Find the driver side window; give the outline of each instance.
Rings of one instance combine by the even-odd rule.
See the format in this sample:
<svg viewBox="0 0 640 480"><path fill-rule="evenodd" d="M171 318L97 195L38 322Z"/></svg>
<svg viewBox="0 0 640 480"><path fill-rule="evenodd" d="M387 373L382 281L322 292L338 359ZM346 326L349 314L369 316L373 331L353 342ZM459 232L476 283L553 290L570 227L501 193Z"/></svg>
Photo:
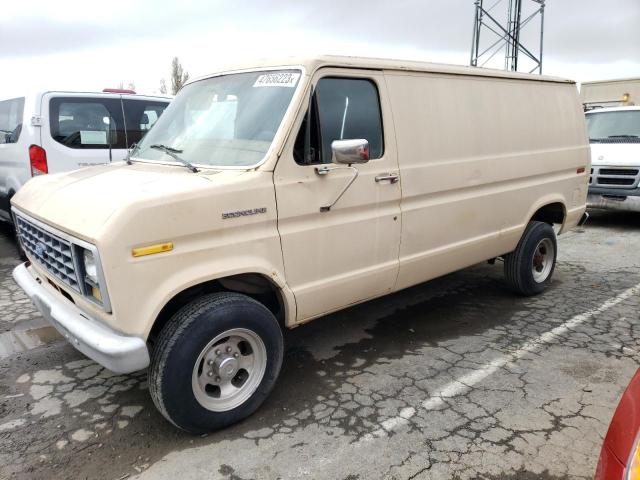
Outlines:
<svg viewBox="0 0 640 480"><path fill-rule="evenodd" d="M296 139L294 150L294 157L297 163L302 165L331 163L331 144L334 140L349 139L366 139L369 143L371 159L381 158L384 151L383 133L379 97L377 89L373 81L363 79L332 77L324 77L318 81L310 104L311 112L306 115Z"/></svg>

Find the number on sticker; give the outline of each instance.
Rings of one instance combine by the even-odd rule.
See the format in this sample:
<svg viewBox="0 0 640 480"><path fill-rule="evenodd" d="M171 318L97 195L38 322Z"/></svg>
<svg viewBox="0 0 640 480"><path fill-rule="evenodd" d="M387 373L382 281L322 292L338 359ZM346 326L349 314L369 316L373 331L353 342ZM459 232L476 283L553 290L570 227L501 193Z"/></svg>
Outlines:
<svg viewBox="0 0 640 480"><path fill-rule="evenodd" d="M253 86L256 87L270 87L274 86L285 87L295 87L300 76L300 73L290 72L279 72L277 73L271 73L260 75L257 79Z"/></svg>

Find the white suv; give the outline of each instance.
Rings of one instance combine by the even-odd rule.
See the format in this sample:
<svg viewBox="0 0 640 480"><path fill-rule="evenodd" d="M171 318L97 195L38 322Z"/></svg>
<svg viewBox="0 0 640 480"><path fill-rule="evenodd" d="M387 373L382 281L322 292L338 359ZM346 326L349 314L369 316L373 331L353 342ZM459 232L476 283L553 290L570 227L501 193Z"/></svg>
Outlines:
<svg viewBox="0 0 640 480"><path fill-rule="evenodd" d="M129 147L138 142L159 117L172 99L165 97L153 97L137 95L133 91L115 89L97 93L50 91L0 101L0 220L11 221L10 208L10 199L26 181L35 175L67 171L90 165L103 164L123 159Z"/></svg>

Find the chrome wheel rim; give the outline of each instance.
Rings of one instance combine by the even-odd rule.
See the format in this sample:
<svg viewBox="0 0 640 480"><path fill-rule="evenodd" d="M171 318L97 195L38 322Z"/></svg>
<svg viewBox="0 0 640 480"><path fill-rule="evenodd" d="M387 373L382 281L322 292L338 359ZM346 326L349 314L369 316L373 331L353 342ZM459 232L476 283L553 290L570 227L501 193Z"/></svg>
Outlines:
<svg viewBox="0 0 640 480"><path fill-rule="evenodd" d="M250 330L238 328L225 331L217 336L205 346L194 365L192 379L193 392L198 402L208 410L218 412L229 411L241 405L248 400L260 384L265 373L267 360L267 352L263 341L256 333Z"/></svg>
<svg viewBox="0 0 640 480"><path fill-rule="evenodd" d="M541 283L548 279L553 266L555 255L555 249L552 240L548 238L544 238L538 243L535 249L532 261L532 272L534 281Z"/></svg>

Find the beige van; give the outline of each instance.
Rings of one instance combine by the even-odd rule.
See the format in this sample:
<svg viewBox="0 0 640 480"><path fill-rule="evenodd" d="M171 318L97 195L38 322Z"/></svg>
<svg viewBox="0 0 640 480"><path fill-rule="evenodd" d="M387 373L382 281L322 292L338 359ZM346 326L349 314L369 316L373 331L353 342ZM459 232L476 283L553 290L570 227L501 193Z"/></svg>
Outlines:
<svg viewBox="0 0 640 480"><path fill-rule="evenodd" d="M563 233L584 219L590 158L584 120L575 84L565 80L473 68L362 58L319 57L230 70L189 82L124 162L31 179L13 199L13 214L29 261L15 269L14 277L44 315L78 349L114 372L130 372L149 367L149 387L156 406L169 421L190 432L204 432L236 422L256 410L274 386L283 360L283 329L487 260L503 258L507 283L520 295L540 294L550 283L558 251L553 227Z"/></svg>

